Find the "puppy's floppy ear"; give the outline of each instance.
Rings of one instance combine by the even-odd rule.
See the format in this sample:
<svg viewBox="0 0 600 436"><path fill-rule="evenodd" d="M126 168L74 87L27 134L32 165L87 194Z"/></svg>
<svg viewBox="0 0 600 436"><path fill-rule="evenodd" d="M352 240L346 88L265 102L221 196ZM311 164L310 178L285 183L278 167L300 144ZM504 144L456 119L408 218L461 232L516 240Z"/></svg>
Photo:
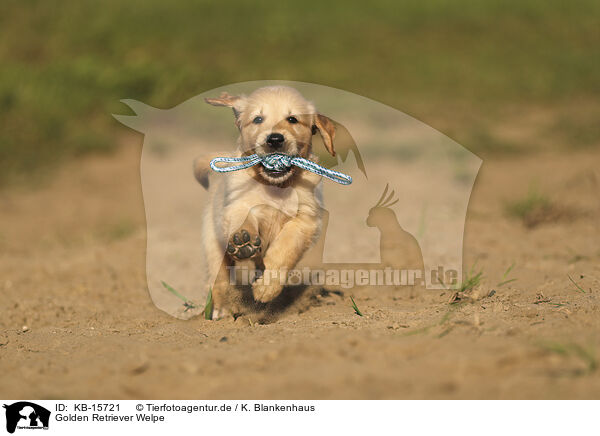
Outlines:
<svg viewBox="0 0 600 436"><path fill-rule="evenodd" d="M209 104L216 106L234 107L235 103L240 100L240 96L232 96L226 92L222 92L218 98L205 98L205 101Z"/></svg>
<svg viewBox="0 0 600 436"><path fill-rule="evenodd" d="M233 111L236 118L236 124L242 109L243 98L239 96L232 96L226 92L222 92L220 96L216 98L205 98L205 101L209 104L214 106L218 106L231 107Z"/></svg>
<svg viewBox="0 0 600 436"><path fill-rule="evenodd" d="M329 153L333 156L337 155L334 148L333 142L335 135L335 126L332 120L325 116L318 113L315 118L315 123L313 127L313 135L318 130L323 140L325 146Z"/></svg>

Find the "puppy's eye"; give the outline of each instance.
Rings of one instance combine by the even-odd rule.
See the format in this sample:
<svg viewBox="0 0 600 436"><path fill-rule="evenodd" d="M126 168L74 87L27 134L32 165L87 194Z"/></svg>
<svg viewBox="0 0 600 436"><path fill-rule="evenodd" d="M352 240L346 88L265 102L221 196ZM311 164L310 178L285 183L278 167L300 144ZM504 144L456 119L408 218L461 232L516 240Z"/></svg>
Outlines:
<svg viewBox="0 0 600 436"><path fill-rule="evenodd" d="M261 124L263 121L263 117L259 116L256 116L253 120L252 122L255 124Z"/></svg>
<svg viewBox="0 0 600 436"><path fill-rule="evenodd" d="M292 116L291 116L287 118L287 120L290 124L294 124L298 123L298 121L296 117Z"/></svg>

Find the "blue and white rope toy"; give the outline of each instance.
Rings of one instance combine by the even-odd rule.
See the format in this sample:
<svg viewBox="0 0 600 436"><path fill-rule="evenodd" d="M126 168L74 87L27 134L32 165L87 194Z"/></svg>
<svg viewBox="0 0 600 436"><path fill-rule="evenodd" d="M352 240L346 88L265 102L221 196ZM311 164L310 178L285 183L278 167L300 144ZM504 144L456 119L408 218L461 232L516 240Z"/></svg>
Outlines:
<svg viewBox="0 0 600 436"><path fill-rule="evenodd" d="M262 156L257 154L241 157L219 157L211 160L210 165L214 171L222 173L240 170L248 168L260 163L268 170L277 171L284 171L288 169L293 165L309 171L343 185L348 185L352 183L351 176L323 167L309 160L299 157L295 157L284 154L276 153L272 153ZM235 165L224 167L217 166L217 163L239 163L239 165Z"/></svg>

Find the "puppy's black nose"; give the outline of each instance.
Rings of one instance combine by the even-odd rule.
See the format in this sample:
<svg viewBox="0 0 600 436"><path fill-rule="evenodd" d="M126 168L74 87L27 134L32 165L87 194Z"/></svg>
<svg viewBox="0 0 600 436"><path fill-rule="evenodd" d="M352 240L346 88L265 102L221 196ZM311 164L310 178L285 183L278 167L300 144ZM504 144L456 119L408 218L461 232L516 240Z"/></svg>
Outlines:
<svg viewBox="0 0 600 436"><path fill-rule="evenodd" d="M268 136L266 141L270 146L274 148L278 148L282 146L284 142L284 137L282 134L278 133L273 133Z"/></svg>

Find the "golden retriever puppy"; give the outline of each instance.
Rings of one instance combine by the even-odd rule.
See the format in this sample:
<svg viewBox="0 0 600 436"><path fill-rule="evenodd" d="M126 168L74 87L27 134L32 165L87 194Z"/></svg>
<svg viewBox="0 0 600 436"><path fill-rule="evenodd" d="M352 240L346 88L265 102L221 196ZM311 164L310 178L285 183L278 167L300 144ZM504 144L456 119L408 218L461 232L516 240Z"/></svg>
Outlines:
<svg viewBox="0 0 600 436"><path fill-rule="evenodd" d="M322 182L320 176L294 166L284 171L272 171L259 164L247 169L226 173L214 173L209 166L212 156L195 161L195 177L210 193L202 224L203 248L208 286L212 285L213 304L213 320L229 312L234 314L238 308L228 295L232 289L231 267L242 265L250 260L263 274L251 284L254 301L266 303L278 296L284 287L288 269L293 269L305 252L319 236L321 225L322 197ZM246 96L234 96L224 93L219 97L205 99L210 105L232 107L239 132L238 151L229 156L265 155L272 153L281 153L317 161L312 152L312 136L319 132L329 153L335 156L333 143L335 128L331 120L315 111L315 107L293 88L274 86L261 88Z"/></svg>

